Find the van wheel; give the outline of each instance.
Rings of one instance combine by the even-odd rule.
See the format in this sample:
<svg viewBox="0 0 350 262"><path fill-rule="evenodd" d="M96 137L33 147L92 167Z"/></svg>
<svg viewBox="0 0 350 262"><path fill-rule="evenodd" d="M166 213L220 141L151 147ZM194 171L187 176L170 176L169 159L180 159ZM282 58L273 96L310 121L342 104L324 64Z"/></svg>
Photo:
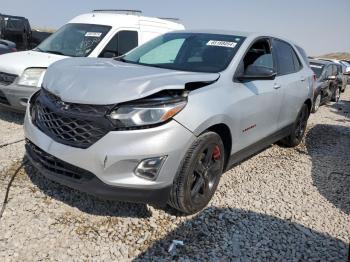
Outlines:
<svg viewBox="0 0 350 262"><path fill-rule="evenodd" d="M336 88L332 96L332 97L331 101L336 102L338 102L340 99L340 88Z"/></svg>
<svg viewBox="0 0 350 262"><path fill-rule="evenodd" d="M293 125L292 131L290 135L280 141L282 145L289 147L294 147L300 144L305 133L309 116L309 111L308 107L305 103L299 112L298 116L296 120Z"/></svg>
<svg viewBox="0 0 350 262"><path fill-rule="evenodd" d="M312 111L312 113L316 113L318 110L320 106L321 102L321 94L318 94L315 99L312 109L311 113Z"/></svg>
<svg viewBox="0 0 350 262"><path fill-rule="evenodd" d="M187 152L180 166L177 174L175 177L171 191L169 201L169 205L183 213L189 214L193 214L201 210L208 204L215 192L222 174L224 165L225 155L223 143L219 135L213 132L207 132L198 137Z"/></svg>

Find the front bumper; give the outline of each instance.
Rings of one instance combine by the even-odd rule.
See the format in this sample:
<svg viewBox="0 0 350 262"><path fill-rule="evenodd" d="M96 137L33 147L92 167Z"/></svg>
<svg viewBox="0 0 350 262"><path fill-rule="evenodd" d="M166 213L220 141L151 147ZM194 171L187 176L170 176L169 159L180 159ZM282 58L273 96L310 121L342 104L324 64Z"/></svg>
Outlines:
<svg viewBox="0 0 350 262"><path fill-rule="evenodd" d="M26 109L27 103L31 95L38 90L40 89L36 87L25 86L21 86L17 85L15 80L15 82L7 86L3 85L0 84L0 106L3 107L13 110L21 112L24 112Z"/></svg>
<svg viewBox="0 0 350 262"><path fill-rule="evenodd" d="M195 139L195 137L191 132L175 121L171 121L164 125L150 129L127 131L118 131L110 132L101 139L87 149L76 148L57 143L51 138L38 129L32 122L28 110L27 111L24 126L26 138L32 143L46 153L73 166L89 172L93 175L92 179L79 183L58 174L50 172L38 164L29 153L27 155L32 162L39 170L43 175L50 179L70 187L107 199L137 202L164 204L167 201L171 187L179 166L187 150ZM167 158L162 167L156 180L154 181L144 179L135 175L134 171L140 161L149 158L167 155Z"/></svg>

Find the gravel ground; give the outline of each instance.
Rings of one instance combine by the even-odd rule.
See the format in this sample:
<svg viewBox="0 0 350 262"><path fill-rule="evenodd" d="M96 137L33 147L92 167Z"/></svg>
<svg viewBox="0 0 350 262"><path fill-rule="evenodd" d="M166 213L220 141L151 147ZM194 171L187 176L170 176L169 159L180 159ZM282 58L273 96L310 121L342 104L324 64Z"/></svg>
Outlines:
<svg viewBox="0 0 350 262"><path fill-rule="evenodd" d="M350 90L349 87L341 102L321 107L318 113L311 116L306 137L302 144L294 149L284 148L274 145L225 173L216 194L208 207L202 212L196 215L187 217L179 216L169 210L161 210L145 205L101 201L93 197L66 188L49 181L33 171L29 164L17 177L11 189L10 199L0 224L0 261L77 260L127 261L134 260L194 260L225 261L229 260L242 261L256 260L261 261L348 261L350 234ZM18 166L23 154L23 141L9 146L0 147L0 200L4 197L6 185L9 179L9 174ZM16 141L23 138L21 115L0 111L0 144ZM184 246L179 245L170 254L167 250L174 239L184 241Z"/></svg>

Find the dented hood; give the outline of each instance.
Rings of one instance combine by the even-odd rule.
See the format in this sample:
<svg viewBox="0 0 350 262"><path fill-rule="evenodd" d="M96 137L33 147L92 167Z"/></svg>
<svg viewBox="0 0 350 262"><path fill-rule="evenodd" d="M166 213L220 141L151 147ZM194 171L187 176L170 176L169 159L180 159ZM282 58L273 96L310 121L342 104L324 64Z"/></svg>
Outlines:
<svg viewBox="0 0 350 262"><path fill-rule="evenodd" d="M54 63L47 71L43 83L44 88L58 96L64 101L73 103L92 104L114 104L139 99L167 89L184 89L186 83L195 82L208 82L217 80L221 76L217 73L199 73L187 72L164 69L121 62L111 59L81 58L73 58L64 60Z"/></svg>

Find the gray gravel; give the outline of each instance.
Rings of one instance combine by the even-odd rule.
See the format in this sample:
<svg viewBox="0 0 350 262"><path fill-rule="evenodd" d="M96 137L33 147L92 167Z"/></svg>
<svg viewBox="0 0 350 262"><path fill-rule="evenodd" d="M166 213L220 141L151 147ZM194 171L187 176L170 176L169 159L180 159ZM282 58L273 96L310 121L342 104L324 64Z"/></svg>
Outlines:
<svg viewBox="0 0 350 262"><path fill-rule="evenodd" d="M77 260L127 261L134 260L168 260L251 261L347 261L350 236L350 88L339 103L321 107L318 113L311 116L306 137L302 144L294 149L282 148L275 145L232 169L224 174L217 192L210 204L204 211L194 216L182 217L168 210L160 210L150 206L133 204L101 201L93 197L66 188L49 181L35 173L29 165L22 171L12 187L9 202L3 218L0 222L0 261ZM0 200L4 195L5 187L11 173L16 167L23 156L23 142L0 148ZM20 116L0 111L0 144L23 139ZM169 254L168 249L173 240L184 240L184 246L179 246Z"/></svg>

